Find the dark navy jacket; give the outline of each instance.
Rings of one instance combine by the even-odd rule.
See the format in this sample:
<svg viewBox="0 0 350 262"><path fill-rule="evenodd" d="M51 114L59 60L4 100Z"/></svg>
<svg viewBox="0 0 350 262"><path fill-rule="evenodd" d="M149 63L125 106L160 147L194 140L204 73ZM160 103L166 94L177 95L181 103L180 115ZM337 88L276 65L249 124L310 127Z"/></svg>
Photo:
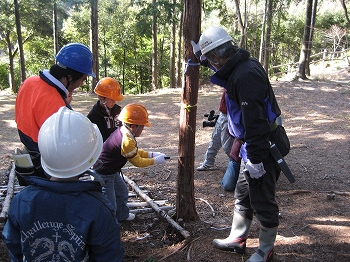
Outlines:
<svg viewBox="0 0 350 262"><path fill-rule="evenodd" d="M221 68L211 78L212 82L226 88L227 92L227 103L229 123L229 131L234 137L243 139L245 143L241 149L241 156L245 162L249 159L253 163L260 163L269 155L269 141L271 133L271 125L281 113L267 75L260 63L255 59L251 57L249 52L244 49L239 49L239 51Z"/></svg>
<svg viewBox="0 0 350 262"><path fill-rule="evenodd" d="M6 223L2 233L4 242L9 250L12 261L99 261L103 262L110 261L118 262L123 260L123 249L120 238L120 226L109 208L110 202L102 195L101 188L98 182L90 181L75 181L59 182L33 177L29 177L28 181L30 185L26 187L13 198Z"/></svg>

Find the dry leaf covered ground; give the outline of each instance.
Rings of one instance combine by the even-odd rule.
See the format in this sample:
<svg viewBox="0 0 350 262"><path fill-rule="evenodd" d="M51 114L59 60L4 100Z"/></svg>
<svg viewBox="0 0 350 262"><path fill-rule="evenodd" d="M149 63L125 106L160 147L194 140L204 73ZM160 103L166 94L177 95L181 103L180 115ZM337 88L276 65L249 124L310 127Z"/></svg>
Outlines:
<svg viewBox="0 0 350 262"><path fill-rule="evenodd" d="M349 154L350 122L350 76L346 64L325 68L321 66L311 69L314 74L310 80L301 82L273 81L273 86L282 111L283 123L290 138L292 149L286 160L296 178L296 183L290 184L282 174L277 189L277 200L279 204L281 216L276 245L275 261L350 261L350 178L349 174L350 164ZM194 171L196 208L201 221L187 222L181 225L192 235L192 241L186 244L181 241L181 235L166 222L153 213L140 215L133 221L122 224L121 234L125 250L125 261L242 261L242 257L234 253L221 251L213 247L211 243L214 238L223 238L229 234L235 197L232 192L225 192L219 185L228 160L221 149L216 159L215 169L203 172ZM131 102L142 102L148 109L153 127L145 129L138 141L141 148L160 151L172 156L177 155L181 88L174 90L163 90L145 95L126 96L121 106ZM144 186L151 198L157 200L168 200L169 205L175 205L176 193L177 159L167 161L165 166L156 166L139 169L131 168L124 171L127 176L138 184ZM0 101L0 161L2 180L6 181L6 177L14 148L20 146L14 121L14 96L2 91ZM198 98L195 161L195 166L200 165L210 140L212 128L202 128L203 115L213 109L217 110L221 94L220 88L207 84L200 87ZM74 109L86 114L96 101L95 95L78 92L74 97L72 104ZM243 259L249 257L258 245L258 223L254 220L247 244L247 254ZM9 261L6 248L1 243L0 250L0 261Z"/></svg>

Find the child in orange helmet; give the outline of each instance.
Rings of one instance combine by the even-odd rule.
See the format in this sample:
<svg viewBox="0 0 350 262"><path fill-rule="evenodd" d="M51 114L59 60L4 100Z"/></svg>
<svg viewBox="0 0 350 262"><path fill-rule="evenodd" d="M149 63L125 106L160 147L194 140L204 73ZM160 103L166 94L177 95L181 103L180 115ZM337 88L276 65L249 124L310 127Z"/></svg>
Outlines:
<svg viewBox="0 0 350 262"><path fill-rule="evenodd" d="M90 111L87 116L91 122L95 123L98 127L102 135L104 142L115 130L115 129L121 125L120 121L118 120L118 116L121 111L121 106L115 103L124 99L124 97L121 93L120 85L118 81L110 77L105 77L100 80L95 87L94 91L98 96L98 100Z"/></svg>
<svg viewBox="0 0 350 262"><path fill-rule="evenodd" d="M105 194L115 208L116 212L116 216L119 222L127 220L131 220L135 218L134 214L130 213L127 205L128 197L128 190L121 173L121 169L128 161L137 167L144 167L156 164L164 164L166 155L159 152L148 152L142 149L138 148L136 138L140 136L145 126L149 127L152 125L148 120L148 113L146 109L142 104L132 103L125 106L119 114L118 119L122 122L122 126L116 129L103 144L103 148L99 158L98 164L94 168L97 173L102 177L105 183Z"/></svg>

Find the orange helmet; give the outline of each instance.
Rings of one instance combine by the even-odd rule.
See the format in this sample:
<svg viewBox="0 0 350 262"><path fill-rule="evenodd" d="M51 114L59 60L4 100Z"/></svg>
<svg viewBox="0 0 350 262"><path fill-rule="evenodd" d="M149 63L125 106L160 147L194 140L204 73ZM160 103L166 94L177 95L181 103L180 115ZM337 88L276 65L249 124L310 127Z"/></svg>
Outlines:
<svg viewBox="0 0 350 262"><path fill-rule="evenodd" d="M151 127L152 125L148 121L148 113L146 109L143 105L135 103L130 103L132 104L127 104L121 111L118 117L119 120L125 123L130 124L141 125Z"/></svg>
<svg viewBox="0 0 350 262"><path fill-rule="evenodd" d="M116 101L120 101L124 99L123 95L120 92L120 86L119 82L114 79L110 77L104 77L106 78L102 78L97 84L94 90L95 93L100 96L112 99Z"/></svg>

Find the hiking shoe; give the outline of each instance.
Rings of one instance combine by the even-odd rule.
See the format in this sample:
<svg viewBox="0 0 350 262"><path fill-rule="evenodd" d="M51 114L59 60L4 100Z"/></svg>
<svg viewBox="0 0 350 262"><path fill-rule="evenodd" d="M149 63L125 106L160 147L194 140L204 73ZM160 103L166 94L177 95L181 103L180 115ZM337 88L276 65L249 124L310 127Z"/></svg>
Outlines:
<svg viewBox="0 0 350 262"><path fill-rule="evenodd" d="M208 170L212 168L213 167L206 164L202 164L201 166L197 167L197 169L195 170L200 171L204 171Z"/></svg>

